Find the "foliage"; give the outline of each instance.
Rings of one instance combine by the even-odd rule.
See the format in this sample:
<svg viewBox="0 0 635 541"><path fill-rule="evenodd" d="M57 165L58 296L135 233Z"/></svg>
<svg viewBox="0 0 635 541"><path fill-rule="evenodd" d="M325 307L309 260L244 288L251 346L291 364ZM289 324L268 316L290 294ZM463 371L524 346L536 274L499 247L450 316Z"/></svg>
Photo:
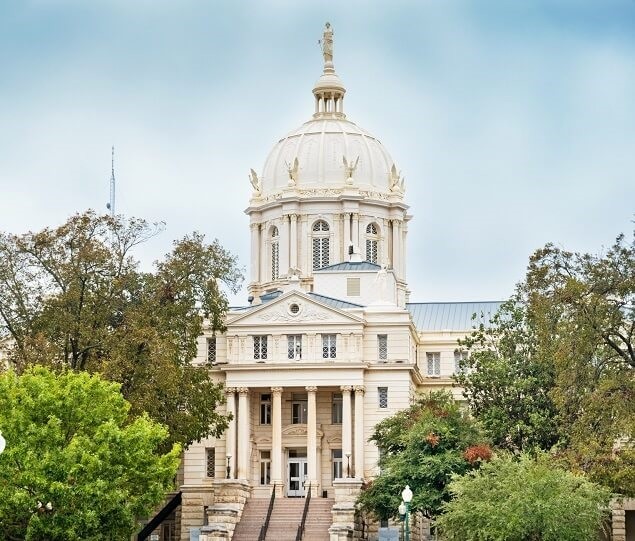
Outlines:
<svg viewBox="0 0 635 541"><path fill-rule="evenodd" d="M535 459L526 454L516 457L506 454L496 457L477 470L456 478L448 485L453 499L443 506L443 514L435 521L445 539L467 541L492 541L512 539L520 541L593 541L597 539L607 517L610 492L604 488L552 464L552 458L540 452Z"/></svg>
<svg viewBox="0 0 635 541"><path fill-rule="evenodd" d="M144 415L131 420L128 404L119 393L119 385L82 372L66 371L58 375L44 367L34 367L17 376L13 371L0 375L0 427L8 444L0 459L0 529L3 539L66 541L83 539L102 540L130 538L136 523L135 518L146 515L160 502L172 484L179 463L180 447L176 444L169 453L162 454L157 450L167 437L167 430ZM45 509L50 501L52 510Z"/></svg>
<svg viewBox="0 0 635 541"><path fill-rule="evenodd" d="M408 409L399 412L377 424L370 439L378 445L381 453L379 464L381 472L362 492L358 500L362 507L382 519L396 517L403 488L408 484L413 492L412 509L420 511L429 517L437 514L443 501L449 498L446 486L453 474L466 472L480 464L479 454L485 452L486 447L473 448L482 441L482 436L477 426L460 408L449 393L436 392L422 397Z"/></svg>
<svg viewBox="0 0 635 541"><path fill-rule="evenodd" d="M533 448L550 449L558 440L557 411L549 393L554 384L554 372L550 364L540 359L537 353L534 332L527 320L523 304L513 299L503 304L499 312L494 315L489 326L482 324L460 344L470 352L468 358L461 361L463 370L455 376L455 380L463 389L463 394L472 412L480 421L496 447L517 452Z"/></svg>
<svg viewBox="0 0 635 541"><path fill-rule="evenodd" d="M489 432L496 446L514 451L536 448L548 449L557 444L560 458L573 470L587 473L591 479L625 495L635 495L635 451L633 447L635 428L635 238L629 245L622 235L604 255L596 256L567 252L549 244L531 257L526 280L520 284L514 297L502 307L489 328L479 327L463 344L470 352L466 373L457 376L457 382L464 386L466 399L475 415Z"/></svg>
<svg viewBox="0 0 635 541"><path fill-rule="evenodd" d="M60 227L22 235L0 234L0 340L5 337L12 346L10 357L18 371L35 364L101 373L109 379L120 382L123 396L131 402L133 413L149 412L150 417L168 426L172 440L187 444L211 433L217 433L226 427L226 419L215 412L217 403L223 399L220 388L209 381L206 368L192 365L205 317L212 329L221 330L228 300L218 285L221 281L234 291L242 281L234 258L216 242L206 244L202 235L196 233L175 242L172 252L155 265L155 272L142 272L132 253L133 248L156 234L157 228L141 220L97 215L90 211L73 217Z"/></svg>

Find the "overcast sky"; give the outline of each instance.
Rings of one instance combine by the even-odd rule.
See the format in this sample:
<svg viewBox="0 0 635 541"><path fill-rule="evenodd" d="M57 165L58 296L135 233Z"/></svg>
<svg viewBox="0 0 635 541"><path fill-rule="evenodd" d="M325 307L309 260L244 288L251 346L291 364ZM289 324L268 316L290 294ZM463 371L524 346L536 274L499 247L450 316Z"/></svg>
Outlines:
<svg viewBox="0 0 635 541"><path fill-rule="evenodd" d="M497 300L507 297L524 274L529 254L549 241L576 251L600 252L621 232L632 232L635 207L635 0L558 1L323 1L219 2L187 0L0 0L0 230L18 233L62 223L69 215L92 207L103 212L109 196L110 146L116 146L117 212L168 223L164 233L138 252L146 266L170 249L171 241L195 230L220 239L249 268L249 228L243 211L249 200L248 168L260 171L269 150L282 135L309 119L313 110L312 85L321 72L322 60L317 42L327 19L335 30L335 66L347 89L347 117L380 138L406 177L407 199L414 217L409 226L408 277L413 301ZM244 302L244 291L234 302Z"/></svg>

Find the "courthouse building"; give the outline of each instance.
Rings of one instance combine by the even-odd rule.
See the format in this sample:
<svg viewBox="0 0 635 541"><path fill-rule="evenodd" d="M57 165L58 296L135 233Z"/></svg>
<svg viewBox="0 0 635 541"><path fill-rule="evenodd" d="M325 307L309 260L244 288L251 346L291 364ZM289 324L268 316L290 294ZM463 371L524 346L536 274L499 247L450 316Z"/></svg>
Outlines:
<svg viewBox="0 0 635 541"><path fill-rule="evenodd" d="M236 522L245 521L250 501L269 501L272 491L276 493L276 507L311 494L313 501L326 500L330 507L330 540L355 537L354 500L362 484L377 474L378 448L368 440L377 422L410 405L418 392L451 387L451 375L457 370L460 357L456 340L471 330L475 313L486 319L497 310L499 303L410 303L406 272L408 224L412 218L407 201L407 188L396 161L378 139L348 119L345 113L345 87L334 69L332 29L327 23L321 43L324 60L323 71L312 89L313 103L306 122L276 142L259 174L252 169L250 179L253 190L246 212L250 219L251 251L249 305L229 310L224 334L206 333L200 340L199 362L209 363L211 377L226 387L226 410L234 417L224 435L194 444L184 454L181 483L182 505L176 524L182 540L199 535L212 539L232 539Z"/></svg>

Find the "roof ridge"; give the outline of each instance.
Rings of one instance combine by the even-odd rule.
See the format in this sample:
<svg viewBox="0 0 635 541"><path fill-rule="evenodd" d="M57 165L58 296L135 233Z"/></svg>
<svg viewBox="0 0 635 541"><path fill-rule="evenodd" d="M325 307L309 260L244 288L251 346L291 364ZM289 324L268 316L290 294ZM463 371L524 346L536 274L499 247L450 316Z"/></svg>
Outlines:
<svg viewBox="0 0 635 541"><path fill-rule="evenodd" d="M419 305L426 304L430 305L435 304L489 304L506 302L503 300L490 300L486 301L433 301L413 302L409 302L405 305L410 305L415 304Z"/></svg>
<svg viewBox="0 0 635 541"><path fill-rule="evenodd" d="M362 305L348 301L314 292L307 292L308 295L322 297L331 300L348 304L359 307L364 307L364 305Z"/></svg>

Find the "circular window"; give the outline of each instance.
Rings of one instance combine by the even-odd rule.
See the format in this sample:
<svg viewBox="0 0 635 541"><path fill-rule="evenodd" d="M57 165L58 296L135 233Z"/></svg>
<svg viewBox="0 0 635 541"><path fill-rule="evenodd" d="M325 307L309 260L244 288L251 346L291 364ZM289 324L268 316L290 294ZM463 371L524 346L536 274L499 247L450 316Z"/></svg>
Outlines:
<svg viewBox="0 0 635 541"><path fill-rule="evenodd" d="M300 309L300 307L298 304L294 303L295 304L291 304L289 308L291 314L295 315L299 313Z"/></svg>

